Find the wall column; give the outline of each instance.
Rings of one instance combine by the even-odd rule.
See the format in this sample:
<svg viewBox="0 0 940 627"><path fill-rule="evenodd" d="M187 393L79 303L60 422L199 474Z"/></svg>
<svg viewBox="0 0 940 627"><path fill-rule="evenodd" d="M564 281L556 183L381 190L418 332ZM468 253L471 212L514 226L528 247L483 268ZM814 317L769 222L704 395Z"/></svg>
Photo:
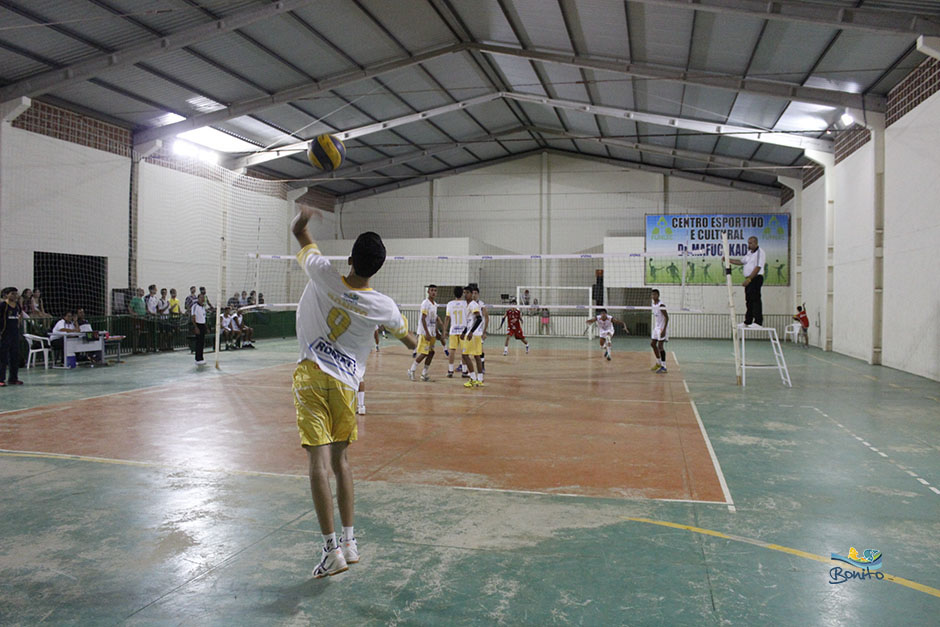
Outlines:
<svg viewBox="0 0 940 627"><path fill-rule="evenodd" d="M805 151L806 156L824 169L823 177L825 205L825 266L826 270L825 283L826 300L824 306L824 323L821 332L821 347L827 351L832 351L833 323L833 315L834 255L834 206L832 172L834 165L834 154L809 149Z"/></svg>

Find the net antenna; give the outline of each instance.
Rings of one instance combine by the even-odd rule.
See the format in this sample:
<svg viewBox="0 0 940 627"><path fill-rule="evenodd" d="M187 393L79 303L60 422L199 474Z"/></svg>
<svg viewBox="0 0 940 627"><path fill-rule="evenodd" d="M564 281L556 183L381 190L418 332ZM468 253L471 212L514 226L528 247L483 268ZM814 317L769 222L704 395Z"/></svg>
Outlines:
<svg viewBox="0 0 940 627"><path fill-rule="evenodd" d="M727 232L722 232L722 239L723 255L728 296L730 321L734 354L737 386L742 386L742 381L741 358L737 332L736 315L734 304L731 263L730 264L729 248Z"/></svg>

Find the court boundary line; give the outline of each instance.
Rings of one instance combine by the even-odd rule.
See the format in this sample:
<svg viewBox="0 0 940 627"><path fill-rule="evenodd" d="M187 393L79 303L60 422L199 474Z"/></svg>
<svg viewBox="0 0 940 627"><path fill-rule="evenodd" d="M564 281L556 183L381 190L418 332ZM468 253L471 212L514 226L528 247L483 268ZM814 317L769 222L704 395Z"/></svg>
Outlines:
<svg viewBox="0 0 940 627"><path fill-rule="evenodd" d="M636 517L625 517L624 520L684 530L703 535L707 535L768 549L832 565L832 559L811 553L777 544L769 543L757 539L740 536L683 524ZM940 598L940 590L908 579L884 573L885 580ZM844 569L851 568L860 572L865 572L860 569L848 564L838 564Z"/></svg>
<svg viewBox="0 0 940 627"><path fill-rule="evenodd" d="M736 509L728 486L719 462L696 405L690 394L689 401L703 437L705 444L711 458L723 493L725 497L729 512L735 513Z"/></svg>
<svg viewBox="0 0 940 627"><path fill-rule="evenodd" d="M163 463L58 453L0 449L0 458L52 459L66 461L77 461L101 464L199 472L226 474L242 476L255 476L281 478L305 479L309 477L305 474L277 473L275 472L183 466ZM472 491L544 496L556 496L572 498L620 500L641 502L652 501L671 502L710 505L728 505L724 502L688 499L677 499L650 497L598 496L594 495L551 492L466 486L456 486L439 484L399 483L384 480L360 479L360 481L371 483L380 483L404 486L420 486Z"/></svg>

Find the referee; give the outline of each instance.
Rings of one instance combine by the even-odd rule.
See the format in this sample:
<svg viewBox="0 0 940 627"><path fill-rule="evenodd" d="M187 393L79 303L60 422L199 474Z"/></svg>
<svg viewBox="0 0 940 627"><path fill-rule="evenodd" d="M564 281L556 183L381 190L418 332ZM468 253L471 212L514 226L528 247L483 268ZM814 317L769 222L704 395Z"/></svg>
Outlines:
<svg viewBox="0 0 940 627"><path fill-rule="evenodd" d="M745 278L742 284L745 288L746 310L744 325L750 327L761 327L763 322L761 295L761 287L764 280L765 252L758 247L758 238L753 236L748 239L748 253L740 260L729 260L731 264L744 266L743 271Z"/></svg>
<svg viewBox="0 0 940 627"><path fill-rule="evenodd" d="M191 320L193 325L195 337L195 361L196 365L205 365L204 355L203 357L205 338L207 332L206 317L206 304L205 295L201 292L197 298L196 302L192 304L191 311Z"/></svg>

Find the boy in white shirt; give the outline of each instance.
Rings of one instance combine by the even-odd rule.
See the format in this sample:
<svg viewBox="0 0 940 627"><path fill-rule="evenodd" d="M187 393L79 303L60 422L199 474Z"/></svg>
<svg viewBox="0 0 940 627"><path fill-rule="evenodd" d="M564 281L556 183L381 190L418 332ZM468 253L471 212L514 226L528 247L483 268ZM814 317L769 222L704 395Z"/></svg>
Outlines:
<svg viewBox="0 0 940 627"><path fill-rule="evenodd" d="M436 340L436 333L440 320L437 314L437 305L436 300L437 286L432 284L427 287L427 297L421 304L418 328L418 343L416 351L417 355L408 371L408 378L413 381L415 377L415 372L419 364L424 360L424 366L421 376L421 381L429 381L428 370L435 354L434 347Z"/></svg>
<svg viewBox="0 0 940 627"><path fill-rule="evenodd" d="M346 452L349 443L357 439L356 393L364 377L366 361L371 351L375 326L381 324L411 350L418 344L393 300L369 287L369 280L385 262L385 247L379 235L371 232L359 234L348 260L351 268L345 278L324 258L305 228L314 211L303 206L290 228L302 248L297 258L309 279L298 306L296 328L301 357L293 376L293 393L301 442L308 455L312 498L324 543L321 560L312 573L315 578L335 575L348 569L348 564L360 561L354 533L354 487ZM343 535L337 540L334 525L333 501L329 477L331 468L336 478L337 498L343 529Z"/></svg>

